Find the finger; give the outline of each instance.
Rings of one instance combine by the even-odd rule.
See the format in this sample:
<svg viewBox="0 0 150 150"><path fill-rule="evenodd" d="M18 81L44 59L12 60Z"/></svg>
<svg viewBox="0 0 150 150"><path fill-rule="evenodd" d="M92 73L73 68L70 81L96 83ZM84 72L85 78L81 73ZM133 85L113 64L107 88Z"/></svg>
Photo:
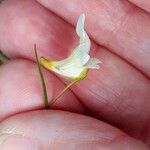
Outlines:
<svg viewBox="0 0 150 150"><path fill-rule="evenodd" d="M17 113L31 110L35 110L44 108L44 102L43 97L40 80L38 72L36 67L34 63L26 60L13 60L15 61L11 61L4 65L0 66L0 85L1 83L0 90L0 120L1 120L9 116ZM53 105L53 108L77 112L78 113L84 113L84 110L82 106L76 97L70 92L72 91L69 91L63 95L55 105ZM48 72L44 70L43 69L46 82L47 88L48 97L49 101L55 96L56 96L58 92L64 88L64 84L57 78Z"/></svg>
<svg viewBox="0 0 150 150"><path fill-rule="evenodd" d="M72 89L76 94L93 114L98 118L116 126L127 132L129 134L133 136L141 139L144 141L149 143L150 133L150 129L147 125L149 121L150 108L149 110L150 102L149 100L150 96L150 82L148 79L144 78L142 74L138 73L130 66L120 59L113 55L109 53L104 49L100 48L96 50L94 55L102 61L102 67L97 71L91 70L88 75L86 79L72 87Z"/></svg>
<svg viewBox="0 0 150 150"><path fill-rule="evenodd" d="M149 43L150 35L150 15L141 10L134 7L126 1L119 1L121 0L113 1L108 0L102 1L95 0L91 1L82 0L84 1L76 0L71 1L69 0L65 1L61 0L55 0L57 1L49 0L37 0L42 4L72 24L76 24L77 17L82 13L85 13L87 19L86 23L87 31L96 42L105 46L117 54L131 63L136 67L142 71L150 77L150 61L149 57L150 53L149 49L150 41Z"/></svg>
<svg viewBox="0 0 150 150"><path fill-rule="evenodd" d="M91 52L92 50L93 55L103 61L102 67L100 71L91 71L91 73L85 81L79 83L78 86L73 89L75 93L82 101L91 111L94 115L100 119L104 119L109 122L116 125L127 132L137 137L141 137L145 136L145 140L149 138L150 132L145 132L148 134L144 135L143 134L146 129L145 126L149 120L149 112L150 114L149 105L150 105L149 98L149 94L150 85L149 80L132 67L119 58L108 51L97 46L94 43ZM33 58L32 51L32 45L35 41L30 37L36 37L36 39L39 43L39 47L45 47L44 50L42 48L38 48L42 56L43 55L53 59L56 57L60 57L64 58L69 49L62 49L62 45L67 48L68 43L63 41L58 34L58 30L61 26L65 26L65 30L61 31L61 35L69 36L71 32L74 40L75 38L73 33L74 29L68 24L54 15L47 11L34 1L17 1L14 8L12 11L16 12L22 16L13 15L14 19L19 21L25 32L22 34L17 34L18 30L17 25L13 27L12 35L17 36L16 40L20 40L20 43L27 43L19 47L19 43L15 46L13 37L4 41L9 41L6 45L2 43L3 46L5 46L4 50L10 54L16 57L21 55L24 57ZM34 26L31 30L29 25L27 26L21 18L28 18L30 23L32 22L33 18L35 18L34 22L38 22L38 26ZM5 10L9 9L11 12L10 1L6 1L5 5L8 6ZM75 40L71 43L69 43L70 50L75 47L72 45L77 42ZM57 41L62 44L57 45L53 44L53 41ZM45 40L44 44L40 44L41 37ZM27 51L25 46L29 46L28 47L31 51ZM8 32L8 36L6 33L7 38L11 37ZM10 32L12 29L12 25L9 28ZM23 38L29 35L28 39ZM49 39L45 38L45 37L49 36ZM8 45L11 47L7 49ZM30 35L28 32L25 31L30 31ZM36 35L42 35L40 36L34 36ZM23 7L25 9L20 9ZM55 51L57 49L60 51ZM31 14L33 15L31 18ZM42 21L42 25L40 24Z"/></svg>
<svg viewBox="0 0 150 150"><path fill-rule="evenodd" d="M148 0L128 0L137 6L145 10L150 13L150 1Z"/></svg>
<svg viewBox="0 0 150 150"><path fill-rule="evenodd" d="M39 53L39 55L41 55L45 56L45 55L53 57L53 59L61 59L65 57L71 49L72 47L76 46L76 42L75 33L72 27L67 25L69 24L67 23L49 11L47 10L34 0L18 1L20 0L11 0L13 1L5 0L0 6L0 19L1 17L0 26L0 49L4 51L7 56L12 57L21 57L31 59L35 59L33 47L36 42L37 46L37 49ZM21 8L23 7L24 9ZM3 34L4 36L1 35Z"/></svg>
<svg viewBox="0 0 150 150"><path fill-rule="evenodd" d="M1 123L0 128L1 135L0 137L1 149L12 149L12 148L16 150L20 148L20 146L26 149L32 148L33 150L40 149L55 149L59 150L63 149L68 150L72 149L85 150L83 149L89 150L93 149L97 150L99 149L118 150L122 149L123 150L127 149L130 150L136 149L137 150L148 150L148 147L138 141L131 138L124 133L117 129L104 123L92 118L67 112L59 111L37 111L35 112L31 112L22 114L12 117L5 121Z"/></svg>

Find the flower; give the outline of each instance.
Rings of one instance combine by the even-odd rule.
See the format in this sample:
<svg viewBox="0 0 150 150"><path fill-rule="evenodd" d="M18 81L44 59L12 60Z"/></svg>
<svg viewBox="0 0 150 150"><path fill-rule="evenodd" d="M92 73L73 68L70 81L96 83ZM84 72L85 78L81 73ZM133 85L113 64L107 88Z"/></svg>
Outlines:
<svg viewBox="0 0 150 150"><path fill-rule="evenodd" d="M76 27L76 32L80 39L79 44L73 51L71 55L67 58L63 60L57 61L50 60L43 57L41 57L40 61L43 66L48 69L63 76L68 78L72 80L80 80L84 79L87 75L89 69L99 69L101 61L96 58L90 58L89 54L90 48L91 43L89 38L87 34L84 29L85 16L83 13L79 18Z"/></svg>

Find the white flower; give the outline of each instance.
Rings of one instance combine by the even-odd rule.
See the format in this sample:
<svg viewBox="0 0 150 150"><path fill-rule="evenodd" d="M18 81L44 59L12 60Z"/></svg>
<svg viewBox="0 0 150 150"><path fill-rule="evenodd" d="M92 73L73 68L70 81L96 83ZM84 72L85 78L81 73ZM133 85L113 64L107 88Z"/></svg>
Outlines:
<svg viewBox="0 0 150 150"><path fill-rule="evenodd" d="M91 43L89 38L87 34L84 29L85 15L83 14L79 17L76 28L76 32L80 39L79 45L74 49L71 55L67 58L63 60L59 61L54 61L41 57L40 61L43 66L48 69L53 71L70 79L75 80L81 80L85 78L88 72L89 68L95 69L99 69L99 63L102 63L96 58L90 58L89 54L90 48Z"/></svg>

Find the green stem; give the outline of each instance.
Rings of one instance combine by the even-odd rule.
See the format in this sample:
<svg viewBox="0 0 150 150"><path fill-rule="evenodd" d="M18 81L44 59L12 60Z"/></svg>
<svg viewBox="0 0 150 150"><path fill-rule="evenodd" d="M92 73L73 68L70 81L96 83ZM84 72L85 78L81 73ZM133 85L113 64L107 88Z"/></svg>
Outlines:
<svg viewBox="0 0 150 150"><path fill-rule="evenodd" d="M41 68L38 57L36 45L35 43L34 47L36 59L37 66L39 73L42 85L44 100L45 108L48 109L49 109L49 106L47 93L46 86L43 74L41 70Z"/></svg>

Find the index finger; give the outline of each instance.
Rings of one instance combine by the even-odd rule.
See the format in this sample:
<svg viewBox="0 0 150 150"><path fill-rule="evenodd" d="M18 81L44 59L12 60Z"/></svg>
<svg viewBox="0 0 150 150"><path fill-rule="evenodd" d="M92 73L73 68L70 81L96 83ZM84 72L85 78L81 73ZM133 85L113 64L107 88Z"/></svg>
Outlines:
<svg viewBox="0 0 150 150"><path fill-rule="evenodd" d="M95 42L106 47L111 51L122 57L124 59L129 62L144 73L145 75L150 76L150 58L149 60L150 52L149 47L150 43L149 38L150 40L150 15L137 7L135 7L125 0L124 1L118 0L113 1L109 0L102 1L96 0L91 1L83 0L82 1L78 0L71 0L73 1L67 0L66 1L60 0L38 0L40 3L72 24L75 25L77 18L80 14L84 12L87 17L87 22L86 26L87 31Z"/></svg>

